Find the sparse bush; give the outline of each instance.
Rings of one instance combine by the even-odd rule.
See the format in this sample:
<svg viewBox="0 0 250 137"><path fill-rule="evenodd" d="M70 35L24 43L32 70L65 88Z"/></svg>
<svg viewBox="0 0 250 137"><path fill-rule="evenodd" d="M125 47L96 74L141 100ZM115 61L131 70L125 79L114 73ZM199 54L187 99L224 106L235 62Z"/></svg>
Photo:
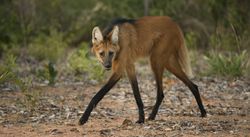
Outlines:
<svg viewBox="0 0 250 137"><path fill-rule="evenodd" d="M63 37L62 33L60 33L52 29L49 35L41 35L35 38L28 48L28 53L35 58L40 61L45 60L50 61L55 63L59 58L63 56L67 44L63 41Z"/></svg>
<svg viewBox="0 0 250 137"><path fill-rule="evenodd" d="M47 80L48 81L48 85L53 86L55 84L56 80L56 79L58 72L55 67L55 64L51 62L49 62L45 64L40 68L37 68L35 71L36 76L41 80L43 81Z"/></svg>
<svg viewBox="0 0 250 137"><path fill-rule="evenodd" d="M57 74L57 70L55 69L55 65L59 59L61 59L65 53L65 50L67 45L65 41L63 41L63 37L62 33L59 33L59 32L52 29L50 32L50 34L48 36L44 35L39 35L41 36L35 38L33 42L29 45L28 49L28 53L32 56L39 61L43 61L47 64L42 67L44 68L38 69L36 70L37 76L43 80L47 80L50 82L47 84L52 85L54 85Z"/></svg>
<svg viewBox="0 0 250 137"><path fill-rule="evenodd" d="M17 88L17 89L21 91L21 92L24 96L24 98L22 98L22 102L21 102L26 108L30 110L34 108L37 103L38 97L39 97L39 93L33 92L32 93L30 89L31 85L31 80L27 81L23 80L19 77L18 76L16 68L17 68L16 59L16 58L14 55L10 54L6 54L4 58L2 63L0 65L0 86L2 86L6 84L10 84ZM26 79L28 79L27 77Z"/></svg>
<svg viewBox="0 0 250 137"><path fill-rule="evenodd" d="M239 46L237 42L237 37L231 33L227 32L222 32L224 33L220 33L211 35L210 40L210 45L211 45L213 49L220 50L235 51L239 51Z"/></svg>
<svg viewBox="0 0 250 137"><path fill-rule="evenodd" d="M55 84L55 80L57 75L57 70L55 68L54 64L51 62L49 62L48 66L47 69L48 67L49 79L49 85L53 86Z"/></svg>
<svg viewBox="0 0 250 137"><path fill-rule="evenodd" d="M233 77L237 76L241 76L243 75L245 70L246 70L247 57L247 53L248 52L244 51L240 53L230 53L232 52L225 54L220 53L212 52L207 56L205 56L205 59L208 61L209 67L208 73L210 74L214 74L224 76L233 76Z"/></svg>
<svg viewBox="0 0 250 137"><path fill-rule="evenodd" d="M88 53L87 49L80 49L73 52L69 55L68 61L70 69L73 70L76 75L79 74L83 73L87 73L89 79L94 79L100 81L102 78L104 74L104 70L103 69L96 59L91 57L88 57L87 54ZM87 47L86 45L85 47Z"/></svg>
<svg viewBox="0 0 250 137"><path fill-rule="evenodd" d="M190 33L186 33L185 36L185 40L187 47L194 48L192 49L197 49L197 38L198 38L197 34L193 32L188 32Z"/></svg>
<svg viewBox="0 0 250 137"><path fill-rule="evenodd" d="M34 108L36 105L38 101L39 93L34 91L35 92L31 92L30 88L31 84L31 80L27 81L25 81L19 78L17 72L16 67L17 69L16 58L14 55L10 54L5 54L5 56L2 63L0 65L0 86L6 84L11 84L18 88L24 96L21 103L28 109L30 110Z"/></svg>
<svg viewBox="0 0 250 137"><path fill-rule="evenodd" d="M0 65L0 85L7 83L16 83L14 82L18 79L17 76L15 68L16 68L16 57L14 55L8 54L4 57L3 63L1 64Z"/></svg>
<svg viewBox="0 0 250 137"><path fill-rule="evenodd" d="M22 103L23 106L30 111L33 111L35 109L39 102L40 92L39 92L36 90L31 90L32 84L32 83L31 79L27 78L27 79L19 81L18 85L20 88L21 92L23 96L23 97L20 103Z"/></svg>

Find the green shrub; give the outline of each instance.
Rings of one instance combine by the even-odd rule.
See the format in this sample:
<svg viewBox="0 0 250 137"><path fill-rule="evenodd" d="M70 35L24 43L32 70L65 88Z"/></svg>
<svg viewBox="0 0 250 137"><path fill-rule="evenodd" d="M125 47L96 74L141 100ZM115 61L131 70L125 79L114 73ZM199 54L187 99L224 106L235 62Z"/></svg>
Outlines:
<svg viewBox="0 0 250 137"><path fill-rule="evenodd" d="M250 57L248 55L248 61L246 67L246 75L249 79L250 77Z"/></svg>
<svg viewBox="0 0 250 137"><path fill-rule="evenodd" d="M15 50L16 51L17 48L20 53L19 45L13 44L9 44L1 43L0 41L0 59L6 55L11 54L11 55L15 55L16 56L15 52L16 54Z"/></svg>
<svg viewBox="0 0 250 137"><path fill-rule="evenodd" d="M102 67L98 61L97 62L96 58L89 57L87 56L88 50L86 49L80 49L73 52L69 55L68 61L70 69L73 70L76 75L79 74L83 73L87 73L89 79L94 79L100 81L104 75L104 71Z"/></svg>
<svg viewBox="0 0 250 137"><path fill-rule="evenodd" d="M9 83L11 82L16 83L14 82L18 79L17 77L16 70L15 70L17 66L16 63L16 58L15 56L11 54L7 54L4 58L2 64L0 64L0 85L5 83Z"/></svg>
<svg viewBox="0 0 250 137"><path fill-rule="evenodd" d="M241 35L237 34L233 26L232 29L227 29L223 27L219 26L221 27L218 27L216 32L210 36L210 45L211 45L213 49L220 50L232 51L236 51L238 52L242 50L246 47L247 47L245 42L247 42L247 40L245 38L246 35ZM247 35L247 31L245 31L246 33Z"/></svg>
<svg viewBox="0 0 250 137"><path fill-rule="evenodd" d="M31 92L30 87L32 85L30 79L29 82L26 82L18 77L17 70L16 71L17 66L16 62L16 58L14 55L10 54L6 54L3 60L2 64L0 64L0 85L9 84L16 86L21 92L24 97L23 99L22 97L22 102L21 102L28 110L34 109L38 101L39 93L35 92Z"/></svg>
<svg viewBox="0 0 250 137"><path fill-rule="evenodd" d="M197 49L197 39L198 37L196 33L194 32L188 32L190 33L186 33L185 36L185 40L187 47L189 47L193 49Z"/></svg>
<svg viewBox="0 0 250 137"><path fill-rule="evenodd" d="M63 39L63 33L61 33L57 31L52 29L49 35L42 35L42 34L35 38L34 39L29 45L28 49L28 53L32 56L39 61L44 61L41 63L46 63L41 68L37 68L35 71L37 77L42 80L48 80L49 82L48 84L53 86L55 83L56 78L57 74L57 70L55 69L55 65L59 59L63 58L63 54L64 56L66 53L66 48L67 44Z"/></svg>
<svg viewBox="0 0 250 137"><path fill-rule="evenodd" d="M247 54L247 52L245 51L240 52L242 53L232 53L224 54L220 53L212 52L207 56L205 56L205 59L208 61L209 67L208 73L210 74L214 74L222 76L227 76L232 77L241 76L243 75L245 70L246 70Z"/></svg>
<svg viewBox="0 0 250 137"><path fill-rule="evenodd" d="M31 89L31 80L24 80L27 79L29 78L22 79L18 76L17 69L16 58L14 55L10 54L5 54L2 61L0 65L0 86L6 84L10 84L18 88L24 96L24 98L22 98L22 102L21 102L26 108L31 109L35 108L35 106L38 102L38 98L40 93L33 91L35 92L31 92L30 87Z"/></svg>
<svg viewBox="0 0 250 137"><path fill-rule="evenodd" d="M23 96L20 101L22 101L18 103L20 103L29 111L33 111L35 110L37 105L39 104L39 100L41 95L39 94L41 94L38 90L32 89L32 79L28 78L26 78L24 79L20 81L19 81L18 85L20 88L21 92Z"/></svg>
<svg viewBox="0 0 250 137"><path fill-rule="evenodd" d="M63 41L63 37L62 33L60 33L52 29L49 35L40 35L34 39L31 43L28 48L28 53L32 56L36 58L37 60L41 61L45 60L50 61L55 63L58 59L64 55L67 44Z"/></svg>
<svg viewBox="0 0 250 137"><path fill-rule="evenodd" d="M58 72L57 71L55 68L54 64L51 62L49 62L48 67L47 65L49 76L49 85L53 85L52 86L55 84L55 80Z"/></svg>
<svg viewBox="0 0 250 137"><path fill-rule="evenodd" d="M211 35L210 39L210 43L213 48L218 50L222 50L233 51L238 50L237 43L234 36L232 34L228 34L227 33L223 34L215 34Z"/></svg>
<svg viewBox="0 0 250 137"><path fill-rule="evenodd" d="M44 80L48 80L49 84L48 82L48 85L53 86L55 84L56 80L56 79L58 72L55 67L55 64L51 62L47 62L49 63L44 64L42 67L38 68L35 70L35 74L39 80L46 81Z"/></svg>

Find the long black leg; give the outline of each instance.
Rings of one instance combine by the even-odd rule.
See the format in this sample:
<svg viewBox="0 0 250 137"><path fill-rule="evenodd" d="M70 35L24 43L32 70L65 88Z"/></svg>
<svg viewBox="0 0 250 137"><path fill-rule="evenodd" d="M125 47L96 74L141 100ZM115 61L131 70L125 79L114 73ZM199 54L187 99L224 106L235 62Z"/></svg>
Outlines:
<svg viewBox="0 0 250 137"><path fill-rule="evenodd" d="M161 104L164 97L162 83L162 76L161 78L157 78L156 76L157 91L157 95L156 102L151 113L148 118L148 120L154 120L158 111L159 108Z"/></svg>
<svg viewBox="0 0 250 137"><path fill-rule="evenodd" d="M163 76L163 69L164 69L161 65L157 64L158 63L151 60L151 67L155 77L157 89L157 93L156 102L151 113L148 118L148 120L154 120L158 111L159 108L161 104L164 97L163 88L162 78Z"/></svg>
<svg viewBox="0 0 250 137"><path fill-rule="evenodd" d="M135 123L144 123L145 118L144 113L144 106L140 95L139 90L137 79L135 73L134 65L131 65L128 69L127 67L127 72L131 86L132 86L133 93L136 101L137 107L138 105L139 118L137 122Z"/></svg>
<svg viewBox="0 0 250 137"><path fill-rule="evenodd" d="M183 82L191 91L193 94L195 98L201 113L201 117L205 117L206 115L206 111L203 105L200 95L199 91L198 86L193 83L180 68L181 68L179 64L175 64L175 69L172 67L167 67L167 69ZM176 70L180 70L181 71L176 71Z"/></svg>
<svg viewBox="0 0 250 137"><path fill-rule="evenodd" d="M199 107L201 113L201 117L205 117L206 115L206 110L204 108L200 95L199 91L198 86L193 83L194 82L189 81L185 82L183 81L189 88L193 94Z"/></svg>
<svg viewBox="0 0 250 137"><path fill-rule="evenodd" d="M90 114L94 108L98 103L105 95L119 80L121 76L119 76L115 74L113 74L109 80L100 90L92 99L86 109L84 113L80 119L79 121L79 125L82 125L87 122L88 118L89 118Z"/></svg>

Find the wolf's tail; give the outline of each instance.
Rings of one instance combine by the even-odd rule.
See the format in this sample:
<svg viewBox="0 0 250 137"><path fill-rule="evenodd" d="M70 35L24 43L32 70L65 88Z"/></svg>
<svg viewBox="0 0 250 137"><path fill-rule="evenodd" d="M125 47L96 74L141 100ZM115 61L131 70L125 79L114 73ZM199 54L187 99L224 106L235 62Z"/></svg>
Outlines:
<svg viewBox="0 0 250 137"><path fill-rule="evenodd" d="M182 45L181 45L179 50L178 51L178 57L179 55L178 61L180 64L183 70L186 74L188 77L193 78L194 76L192 72L190 59L189 57L187 48L185 44L183 35L182 34L183 40Z"/></svg>

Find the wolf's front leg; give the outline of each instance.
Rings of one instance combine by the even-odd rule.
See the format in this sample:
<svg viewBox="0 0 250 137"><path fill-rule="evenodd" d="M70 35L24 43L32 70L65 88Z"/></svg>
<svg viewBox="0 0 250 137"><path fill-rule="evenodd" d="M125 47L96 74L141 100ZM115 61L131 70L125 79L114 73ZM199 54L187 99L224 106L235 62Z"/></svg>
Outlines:
<svg viewBox="0 0 250 137"><path fill-rule="evenodd" d="M139 110L138 113L139 111L139 118L137 122L135 123L144 123L145 118L144 113L144 106L140 95L139 90L137 79L135 73L135 68L133 64L131 65L129 65L126 69L129 80L132 87L133 92L136 102L137 105Z"/></svg>
<svg viewBox="0 0 250 137"><path fill-rule="evenodd" d="M79 125L82 125L86 123L90 115L90 114L94 108L98 103L105 95L119 80L121 77L120 75L114 74L110 77L109 81L100 89L100 90L92 99L86 109L84 113L80 119L79 121Z"/></svg>

